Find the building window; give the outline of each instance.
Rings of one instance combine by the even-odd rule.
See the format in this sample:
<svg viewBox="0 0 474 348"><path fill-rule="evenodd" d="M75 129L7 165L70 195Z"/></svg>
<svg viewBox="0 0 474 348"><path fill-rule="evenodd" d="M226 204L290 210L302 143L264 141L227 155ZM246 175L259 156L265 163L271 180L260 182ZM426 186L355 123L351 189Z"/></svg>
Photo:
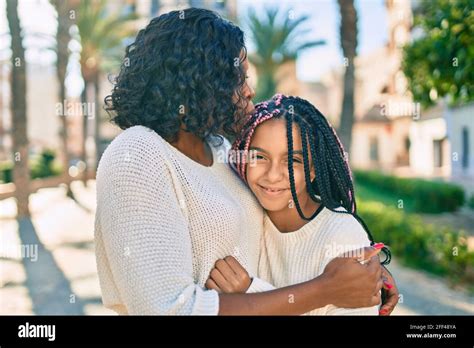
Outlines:
<svg viewBox="0 0 474 348"><path fill-rule="evenodd" d="M378 162L379 158L378 139L377 137L374 137L370 138L370 160L376 162Z"/></svg>
<svg viewBox="0 0 474 348"><path fill-rule="evenodd" d="M405 137L405 148L406 152L409 152L411 146L411 142L409 137L407 137L409 136Z"/></svg>
<svg viewBox="0 0 474 348"><path fill-rule="evenodd" d="M466 170L469 166L469 132L467 127L463 127L462 132L462 168Z"/></svg>

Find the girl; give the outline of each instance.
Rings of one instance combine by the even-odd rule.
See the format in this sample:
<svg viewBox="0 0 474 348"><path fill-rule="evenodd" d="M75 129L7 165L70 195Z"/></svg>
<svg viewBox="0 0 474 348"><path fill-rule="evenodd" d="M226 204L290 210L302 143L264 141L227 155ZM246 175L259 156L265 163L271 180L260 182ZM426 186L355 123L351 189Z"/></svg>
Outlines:
<svg viewBox="0 0 474 348"><path fill-rule="evenodd" d="M304 99L278 94L269 101L258 104L253 115L249 119L243 129L241 135L233 144L230 160L239 176L244 180L266 211L265 228L259 265L259 276L278 287L284 287L311 279L322 274L330 261L341 253L373 244L373 239L367 227L357 215L352 176L342 145L333 129L326 119L314 106ZM226 291L233 288L226 279L232 278L220 261L211 273L208 286L219 291ZM344 309L329 305L309 312L309 314L378 314L377 307ZM390 262L390 254L382 243L373 246L382 249L386 256L383 264ZM244 284L250 285L251 281L248 277L242 277L241 289ZM232 259L233 269L239 271L238 265Z"/></svg>

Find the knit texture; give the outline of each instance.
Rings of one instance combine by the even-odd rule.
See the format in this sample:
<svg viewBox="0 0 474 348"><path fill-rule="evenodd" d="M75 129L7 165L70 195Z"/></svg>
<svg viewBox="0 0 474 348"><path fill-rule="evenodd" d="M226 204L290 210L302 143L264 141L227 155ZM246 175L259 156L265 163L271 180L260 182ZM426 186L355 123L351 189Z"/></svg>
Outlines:
<svg viewBox="0 0 474 348"><path fill-rule="evenodd" d="M213 154L213 166L207 167L192 160L169 144L155 132L143 126L135 126L124 131L108 146L101 159L97 174L97 206L95 230L96 257L103 302L105 306L121 314L181 314L216 315L219 309L218 293L213 290L206 290L204 285L217 259L232 255L244 266L253 278L257 275L259 249L263 226L263 211L251 192L226 163L227 155L230 145L226 139L221 147L210 144ZM263 291L274 287L255 277L249 292Z"/></svg>
<svg viewBox="0 0 474 348"><path fill-rule="evenodd" d="M356 219L352 215L333 212L326 208L322 208L316 217L297 231L286 233L282 233L277 229L268 216L264 218L264 231L259 268L259 276L278 288L296 284L310 280L322 274L326 266L331 260L344 252L353 250L370 245L366 232ZM312 311L306 315L378 315L378 307L348 309L340 308L329 305ZM299 300L289 298L290 302ZM338 210L344 210L341 206Z"/></svg>

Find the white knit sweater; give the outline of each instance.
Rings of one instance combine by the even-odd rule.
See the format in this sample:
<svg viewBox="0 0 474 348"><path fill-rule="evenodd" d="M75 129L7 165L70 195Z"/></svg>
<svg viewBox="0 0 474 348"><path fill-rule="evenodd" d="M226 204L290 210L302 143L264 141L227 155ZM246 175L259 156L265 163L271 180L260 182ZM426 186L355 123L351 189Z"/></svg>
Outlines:
<svg viewBox="0 0 474 348"><path fill-rule="evenodd" d="M333 213L325 209L312 221L296 232L284 234L278 232L267 216L264 222L263 210L251 192L226 163L227 155L230 145L226 139L221 146L215 147L210 144L213 152L213 165L207 168L189 158L148 128L137 126L123 131L109 146L103 155L97 173L97 206L95 230L96 257L103 302L105 306L121 314L217 314L219 309L218 293L213 290L205 290L204 285L217 259L233 254L254 279L248 292L267 291L276 288L294 284L311 279L320 274L332 257L324 257L324 247L332 242L353 247L369 244L365 233L354 219L347 215ZM376 314L376 309L346 310L329 306L309 314ZM267 230L263 239L263 227ZM258 271L261 279L256 277Z"/></svg>
<svg viewBox="0 0 474 348"><path fill-rule="evenodd" d="M104 305L122 314L217 314L219 307L218 293L213 290L205 290L204 285L217 259L232 255L244 266L252 277L257 275L259 248L263 227L263 211L252 194L225 162L230 144L226 141L222 146L215 147L210 144L213 151L213 166L206 167L194 161L173 147L156 133L142 126L135 126L124 131L109 145L102 157L97 173L97 206L95 232L97 266ZM273 289L271 285L254 278L249 292Z"/></svg>
<svg viewBox="0 0 474 348"><path fill-rule="evenodd" d="M265 228L258 275L278 288L307 281L322 274L327 264L335 257L345 252L355 250L370 245L366 232L355 218L348 214L337 213L321 206L315 218L297 231L286 233L281 233L266 215L264 219ZM339 308L331 305L305 313L311 315L378 315L378 307L350 309ZM289 301L296 301L299 299L289 298ZM342 207L336 210L344 211Z"/></svg>

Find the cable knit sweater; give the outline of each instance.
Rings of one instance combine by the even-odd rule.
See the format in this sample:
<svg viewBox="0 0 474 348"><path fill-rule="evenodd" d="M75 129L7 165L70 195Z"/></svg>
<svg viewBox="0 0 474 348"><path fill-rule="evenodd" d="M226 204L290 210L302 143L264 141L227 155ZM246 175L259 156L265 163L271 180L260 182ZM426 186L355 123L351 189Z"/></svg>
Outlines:
<svg viewBox="0 0 474 348"><path fill-rule="evenodd" d="M219 309L218 293L213 290L206 290L204 285L217 259L232 255L241 263L254 278L249 292L268 290L274 287L257 278L259 247L263 226L263 211L253 195L226 163L227 153L230 146L227 140L220 147L210 144L213 154L213 166L207 167L194 161L172 146L156 133L145 127L135 126L124 131L109 145L102 157L97 173L97 205L95 229L96 258L103 301L105 306L121 314L217 314Z"/></svg>
<svg viewBox="0 0 474 348"><path fill-rule="evenodd" d="M268 216L264 218L265 229L263 239L259 269L259 276L272 284L277 288L304 282L314 278L322 274L327 264L334 258L344 252L355 250L370 245L367 234L360 224L352 215L336 213L320 205L316 217L297 231L286 233L282 233L277 229ZM306 315L378 315L378 307L350 309L339 308L331 305L311 311ZM346 211L342 207L336 210Z"/></svg>

